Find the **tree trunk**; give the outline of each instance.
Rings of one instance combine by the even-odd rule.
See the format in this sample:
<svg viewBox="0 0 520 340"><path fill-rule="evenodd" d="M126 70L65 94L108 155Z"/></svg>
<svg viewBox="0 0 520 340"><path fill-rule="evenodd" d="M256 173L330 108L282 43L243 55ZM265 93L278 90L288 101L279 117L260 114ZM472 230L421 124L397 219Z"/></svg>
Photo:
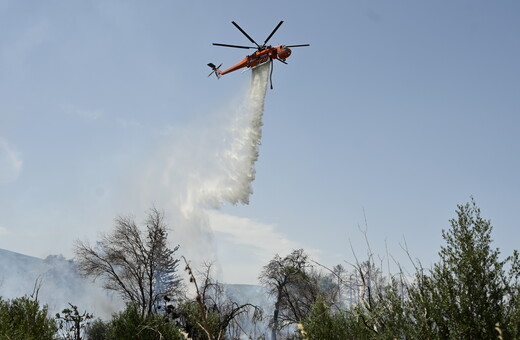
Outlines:
<svg viewBox="0 0 520 340"><path fill-rule="evenodd" d="M282 295L282 289L280 286L278 289L277 299L274 307L273 318L273 322L271 340L277 340L278 323L278 319L280 306L280 302Z"/></svg>

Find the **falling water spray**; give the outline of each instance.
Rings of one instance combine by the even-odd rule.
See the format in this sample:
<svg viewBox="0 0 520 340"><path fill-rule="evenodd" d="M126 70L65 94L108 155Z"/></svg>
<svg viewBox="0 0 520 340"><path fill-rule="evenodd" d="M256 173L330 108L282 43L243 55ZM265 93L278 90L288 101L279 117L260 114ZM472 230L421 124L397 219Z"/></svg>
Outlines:
<svg viewBox="0 0 520 340"><path fill-rule="evenodd" d="M188 195L185 205L185 212L189 213L191 209L204 208L219 208L226 202L234 204L240 203L248 204L252 191L251 184L255 177L255 163L258 159L261 137L262 117L268 80L269 64L267 63L252 70L251 85L244 101L236 106L224 133L224 142L221 147L213 152L213 164L209 165L211 172L206 172L199 178L192 177L188 183L187 191Z"/></svg>
<svg viewBox="0 0 520 340"><path fill-rule="evenodd" d="M145 206L151 201L155 204L166 207L168 218L175 230L174 237L180 243L183 254L195 262L216 259L216 251L208 216L207 209L218 209L227 203L236 204L248 204L252 190L252 182L255 178L255 163L258 159L261 136L262 118L270 65L267 63L252 70L250 86L241 93L239 98L232 99L228 108L215 110L205 117L204 121L194 126L175 130L174 141L164 145L164 149L149 164L143 190L142 201Z"/></svg>
<svg viewBox="0 0 520 340"><path fill-rule="evenodd" d="M267 63L252 70L251 86L245 102L236 114L230 127L231 142L228 149L224 151L221 161L226 163L228 168L227 178L222 178L223 182L223 186L214 188L217 190L211 195L218 198L218 207L225 201L235 204L238 203L248 204L250 196L252 192L251 184L255 178L255 164L259 155L259 147L261 140L261 132L263 111L268 79L269 64Z"/></svg>

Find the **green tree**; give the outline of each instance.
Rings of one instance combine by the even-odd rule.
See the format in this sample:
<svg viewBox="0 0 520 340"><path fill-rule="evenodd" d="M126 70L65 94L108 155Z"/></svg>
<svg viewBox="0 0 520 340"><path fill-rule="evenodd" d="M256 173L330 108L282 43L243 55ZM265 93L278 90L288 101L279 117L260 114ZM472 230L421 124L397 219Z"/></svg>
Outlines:
<svg viewBox="0 0 520 340"><path fill-rule="evenodd" d="M36 340L52 340L56 334L57 328L53 319L47 316L48 311L47 306L40 307L38 300L25 297L21 297L10 300L3 300L0 296L0 339L13 339Z"/></svg>
<svg viewBox="0 0 520 340"><path fill-rule="evenodd" d="M518 280L520 276L518 254L516 250L513 255L501 260L499 249L491 246L492 241L491 236L492 226L490 221L482 218L475 202L472 198L470 203L458 206L456 218L450 220L451 228L442 232L446 245L441 247L439 254L441 260L434 265L429 276L419 273L417 282L410 290L410 305L414 318L424 333L432 338L449 339L493 339L497 337L496 325L500 324L505 337L517 336L514 323L517 300Z"/></svg>
<svg viewBox="0 0 520 340"><path fill-rule="evenodd" d="M508 306L512 292L512 279L518 280L518 273L505 274L505 265L510 261L514 261L513 265L517 266L518 259L516 255L501 261L499 257L500 253L498 249L491 249L491 235L492 227L489 220L484 220L480 215L480 210L472 199L471 203L458 207L457 218L451 220L451 229L442 233L447 245L440 250L440 263L435 265L432 274L435 285L433 292L433 302L442 306L442 314L437 313L433 314L442 335L448 335L452 338L494 338L497 334L495 328L496 323L504 325L509 323Z"/></svg>

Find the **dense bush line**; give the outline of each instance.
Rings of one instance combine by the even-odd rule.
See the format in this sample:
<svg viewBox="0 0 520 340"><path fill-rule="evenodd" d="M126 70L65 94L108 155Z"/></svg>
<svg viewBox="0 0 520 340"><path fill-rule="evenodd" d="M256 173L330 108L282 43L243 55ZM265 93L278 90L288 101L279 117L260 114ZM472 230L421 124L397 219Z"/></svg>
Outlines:
<svg viewBox="0 0 520 340"><path fill-rule="evenodd" d="M456 218L450 220L451 228L442 232L445 243L439 253L440 260L430 270L416 264L415 277L411 280L401 275L394 276L387 280L375 280L374 275L359 265L357 269L365 282L372 278L372 285L364 290L359 302L339 311L333 311L330 305L325 305L321 299L317 300L309 316L302 321L306 339L516 339L520 337L519 329L520 323L520 263L517 251L501 260L499 249L491 247L491 222L481 217L480 210L472 199L469 204L458 206Z"/></svg>

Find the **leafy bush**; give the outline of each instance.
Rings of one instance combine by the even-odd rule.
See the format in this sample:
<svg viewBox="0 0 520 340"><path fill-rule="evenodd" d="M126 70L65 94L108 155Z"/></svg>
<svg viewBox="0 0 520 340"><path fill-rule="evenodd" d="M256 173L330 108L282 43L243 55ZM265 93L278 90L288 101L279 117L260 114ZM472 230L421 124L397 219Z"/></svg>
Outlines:
<svg viewBox="0 0 520 340"><path fill-rule="evenodd" d="M133 339L136 340L168 340L173 339L177 340L182 337L177 327L165 317L159 314L150 314L146 317L142 317L139 308L137 304L128 304L125 310L119 313L113 315L113 319L108 324L106 335L107 340Z"/></svg>
<svg viewBox="0 0 520 340"><path fill-rule="evenodd" d="M324 298L320 297L314 305L309 316L304 323L302 333L304 333L304 338L308 340L320 340L324 339L333 340L342 340L352 338L351 326L349 328L349 321L344 313L340 313L332 314L328 306L324 302Z"/></svg>
<svg viewBox="0 0 520 340"><path fill-rule="evenodd" d="M21 297L10 300L3 300L0 296L0 339L7 339L42 340L53 340L57 330L55 321L47 316L48 311L47 306L40 307L39 303L37 300L26 297Z"/></svg>
<svg viewBox="0 0 520 340"><path fill-rule="evenodd" d="M109 327L109 323L104 321L100 319L95 319L97 320L92 321L87 327L85 331L86 339L89 340L106 340Z"/></svg>

